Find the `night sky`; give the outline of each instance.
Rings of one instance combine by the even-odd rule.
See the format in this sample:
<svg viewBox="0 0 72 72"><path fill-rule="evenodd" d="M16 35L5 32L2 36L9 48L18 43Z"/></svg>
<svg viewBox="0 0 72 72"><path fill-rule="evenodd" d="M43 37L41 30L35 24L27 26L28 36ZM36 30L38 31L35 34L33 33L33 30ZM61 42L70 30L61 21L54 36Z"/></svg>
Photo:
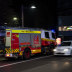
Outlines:
<svg viewBox="0 0 72 72"><path fill-rule="evenodd" d="M58 0L57 7L58 15L63 16L72 16L72 0Z"/></svg>
<svg viewBox="0 0 72 72"><path fill-rule="evenodd" d="M4 25L4 23L8 23L7 26L12 26L14 22L13 22L12 18L16 16L17 18L18 16L18 24L19 22L18 26L21 26L21 6L23 3L24 7L24 26L27 27L31 27L42 28L49 29L47 28L53 29L51 28L56 28L57 24L57 16L63 14L62 12L65 12L63 11L65 7L66 9L70 4L71 6L71 2L68 0L42 0L44 1L40 0L0 0L0 25ZM31 4L32 5L36 5L34 6L38 7L34 10L30 9Z"/></svg>

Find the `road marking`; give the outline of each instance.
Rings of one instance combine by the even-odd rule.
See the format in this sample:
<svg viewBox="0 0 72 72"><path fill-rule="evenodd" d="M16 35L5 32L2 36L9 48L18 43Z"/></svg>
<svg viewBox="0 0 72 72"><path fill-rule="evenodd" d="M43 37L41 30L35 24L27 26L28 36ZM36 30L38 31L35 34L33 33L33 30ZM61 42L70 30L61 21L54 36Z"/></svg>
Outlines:
<svg viewBox="0 0 72 72"><path fill-rule="evenodd" d="M66 58L62 60L67 60L69 58Z"/></svg>
<svg viewBox="0 0 72 72"><path fill-rule="evenodd" d="M19 64L25 62L27 62L39 59L48 57L52 57L54 55L49 55L51 56L45 56L37 58L24 61L13 63L0 66L0 68L2 68L8 66Z"/></svg>
<svg viewBox="0 0 72 72"><path fill-rule="evenodd" d="M72 58L68 59L67 57L67 60L72 60Z"/></svg>

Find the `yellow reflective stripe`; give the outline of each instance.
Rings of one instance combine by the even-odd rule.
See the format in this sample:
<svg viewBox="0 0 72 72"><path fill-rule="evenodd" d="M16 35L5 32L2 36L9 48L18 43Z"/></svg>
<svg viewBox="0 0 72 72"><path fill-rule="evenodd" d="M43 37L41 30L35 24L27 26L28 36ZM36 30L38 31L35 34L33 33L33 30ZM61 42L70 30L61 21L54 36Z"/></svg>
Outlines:
<svg viewBox="0 0 72 72"><path fill-rule="evenodd" d="M31 50L31 53L37 53L41 52L41 49L37 49L35 50Z"/></svg>
<svg viewBox="0 0 72 72"><path fill-rule="evenodd" d="M11 53L11 52L10 48L6 49L8 48L4 49L6 50L6 53Z"/></svg>
<svg viewBox="0 0 72 72"><path fill-rule="evenodd" d="M41 40L50 41L56 42L55 41L55 40L48 39L42 38L41 39Z"/></svg>
<svg viewBox="0 0 72 72"><path fill-rule="evenodd" d="M12 49L12 53L16 53L19 52L19 49Z"/></svg>
<svg viewBox="0 0 72 72"><path fill-rule="evenodd" d="M5 51L6 49L6 53L15 53L19 52L19 49L12 49L12 51L9 47L8 50L6 47Z"/></svg>
<svg viewBox="0 0 72 72"><path fill-rule="evenodd" d="M12 33L41 33L41 31L35 31L23 30L12 30Z"/></svg>
<svg viewBox="0 0 72 72"><path fill-rule="evenodd" d="M8 30L12 30L10 29L5 29Z"/></svg>
<svg viewBox="0 0 72 72"><path fill-rule="evenodd" d="M20 55L23 55L23 51L22 52L21 50Z"/></svg>

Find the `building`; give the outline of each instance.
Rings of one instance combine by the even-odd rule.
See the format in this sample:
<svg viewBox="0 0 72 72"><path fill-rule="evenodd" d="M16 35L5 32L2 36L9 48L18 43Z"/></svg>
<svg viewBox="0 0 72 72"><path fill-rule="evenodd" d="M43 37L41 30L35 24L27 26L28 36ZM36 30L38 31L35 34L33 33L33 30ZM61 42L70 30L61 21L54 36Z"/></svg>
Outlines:
<svg viewBox="0 0 72 72"><path fill-rule="evenodd" d="M63 40L72 40L72 16L58 16L58 36L64 37L63 38Z"/></svg>

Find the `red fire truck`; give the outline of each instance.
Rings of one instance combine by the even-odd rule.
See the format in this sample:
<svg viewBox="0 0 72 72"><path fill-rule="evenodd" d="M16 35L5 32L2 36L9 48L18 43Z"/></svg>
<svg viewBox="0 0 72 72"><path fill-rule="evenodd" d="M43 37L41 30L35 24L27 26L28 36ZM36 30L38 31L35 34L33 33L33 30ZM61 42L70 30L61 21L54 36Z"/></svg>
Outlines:
<svg viewBox="0 0 72 72"><path fill-rule="evenodd" d="M55 46L56 46L55 37L54 33L50 32L52 31L42 30L38 30L24 29L10 28L11 29L6 29L6 36L5 40L6 38L5 44L5 48L6 46L5 51L5 57L8 58L15 57L16 58L21 57L26 59L30 58L30 56L34 54L41 53L46 54L52 51Z"/></svg>

